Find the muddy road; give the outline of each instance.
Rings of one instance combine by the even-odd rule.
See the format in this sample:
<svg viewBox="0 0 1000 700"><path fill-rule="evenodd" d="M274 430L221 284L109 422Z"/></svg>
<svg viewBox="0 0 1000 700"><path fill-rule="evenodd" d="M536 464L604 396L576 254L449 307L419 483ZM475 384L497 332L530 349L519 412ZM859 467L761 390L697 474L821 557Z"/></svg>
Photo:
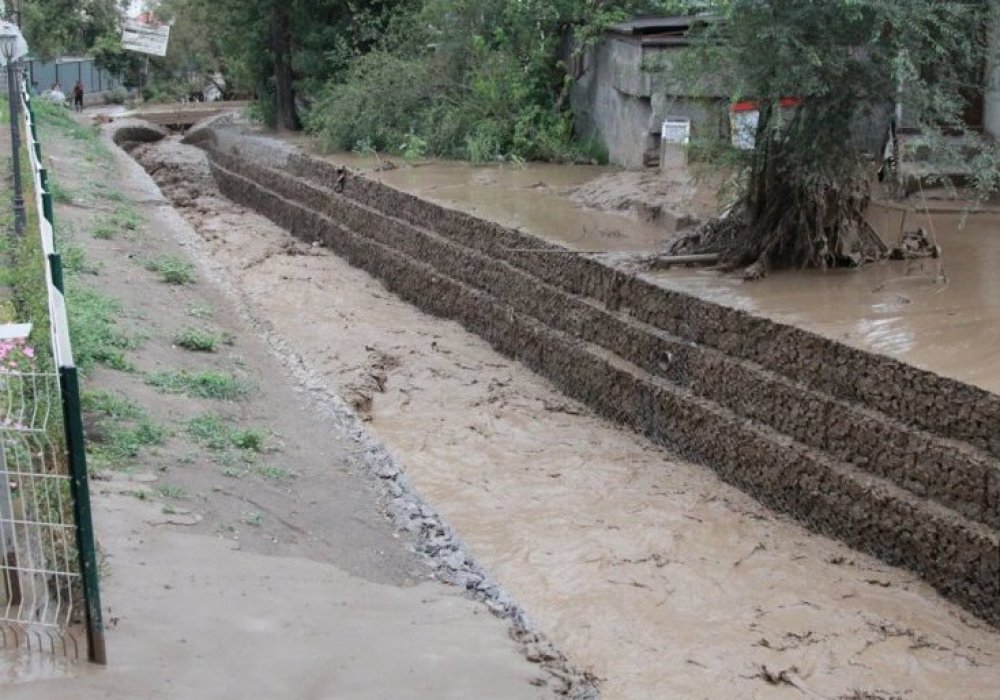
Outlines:
<svg viewBox="0 0 1000 700"><path fill-rule="evenodd" d="M172 138L132 152L203 240L191 253L204 256L237 289L242 310L293 347L311 373L345 397L398 458L412 484L455 527L476 556L576 666L595 675L606 698L715 697L918 698L995 698L1000 644L996 631L951 605L915 577L802 528L723 482L710 469L681 460L637 435L592 415L585 407L564 397L546 380L502 356L455 323L428 316L397 298L371 277L317 246L303 244L269 221L227 201L216 191L203 153Z"/></svg>

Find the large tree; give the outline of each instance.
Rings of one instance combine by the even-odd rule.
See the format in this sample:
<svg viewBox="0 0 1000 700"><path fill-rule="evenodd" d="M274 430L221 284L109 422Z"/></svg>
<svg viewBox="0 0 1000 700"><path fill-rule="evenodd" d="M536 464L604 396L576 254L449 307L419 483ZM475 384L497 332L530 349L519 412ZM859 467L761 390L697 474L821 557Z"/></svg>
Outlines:
<svg viewBox="0 0 1000 700"><path fill-rule="evenodd" d="M969 97L982 90L981 68L987 52L987 29L991 3L986 0L730 0L709 3L714 19L693 36L699 76L724 77L735 98L758 102L759 114L755 145L746 162L745 187L738 204L725 220L712 221L700 232L701 244L719 251L728 266L747 266L750 277L780 266L829 266L856 263L879 254L880 242L864 221L873 172L871 156L899 106L907 123L921 132L923 140L949 152L949 142L942 134L959 132ZM965 130L960 145L963 154L977 152L977 182L984 191L996 185L996 162L991 145Z"/></svg>
<svg viewBox="0 0 1000 700"><path fill-rule="evenodd" d="M19 5L23 31L34 56L44 59L49 59L60 55L74 53L82 54L87 52L104 37L118 37L123 4L122 0L21 0Z"/></svg>
<svg viewBox="0 0 1000 700"><path fill-rule="evenodd" d="M311 86L318 86L343 67L350 58L367 49L379 36L391 10L409 0L162 0L161 10L164 15L178 19L173 39L198 56L196 61L201 67L221 70L229 84L256 93L264 120L281 129L300 128L299 110ZM191 55L180 57L175 52L169 66L175 68L188 62ZM211 27L210 36L204 36L205 27ZM193 17L199 18L197 23L188 20Z"/></svg>

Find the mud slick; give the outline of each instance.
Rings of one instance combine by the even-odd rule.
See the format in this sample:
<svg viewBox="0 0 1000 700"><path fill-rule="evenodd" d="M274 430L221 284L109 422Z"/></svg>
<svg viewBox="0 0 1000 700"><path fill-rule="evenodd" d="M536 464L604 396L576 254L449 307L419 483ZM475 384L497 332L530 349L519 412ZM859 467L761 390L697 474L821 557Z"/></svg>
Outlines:
<svg viewBox="0 0 1000 700"><path fill-rule="evenodd" d="M918 574L942 593L995 625L1000 617L1000 396L794 328L659 286L593 256L573 253L538 238L422 200L274 141L244 133L219 121L192 132L189 139L207 151L215 180L224 195L269 217L304 241L321 244L377 277L391 290L428 312L458 321L502 351L551 379L567 394L677 452L711 464L723 478L816 529ZM395 515L420 527L421 507L404 508ZM123 141L148 140L130 131Z"/></svg>

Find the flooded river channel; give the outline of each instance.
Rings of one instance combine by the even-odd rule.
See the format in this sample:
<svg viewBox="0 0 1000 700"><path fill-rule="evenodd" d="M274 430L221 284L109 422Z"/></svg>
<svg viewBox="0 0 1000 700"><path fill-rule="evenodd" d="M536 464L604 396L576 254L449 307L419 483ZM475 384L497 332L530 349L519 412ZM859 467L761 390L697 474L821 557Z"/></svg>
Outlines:
<svg viewBox="0 0 1000 700"><path fill-rule="evenodd" d="M501 356L456 324L423 314L399 299L365 273L321 249L305 250L275 225L206 191L195 205L181 210L203 239L205 250L239 290L247 310L288 340L311 367L347 396L367 393L371 429L393 449L417 489L455 527L484 566L522 604L538 627L578 666L597 675L605 698L996 698L1000 635L944 600L916 578L803 528L720 481L710 469L684 461L637 435L597 417L526 368ZM548 200L572 180L534 170L517 178L545 180L546 188L512 188L477 207L499 206L507 217L549 216L565 230L588 228L580 249L596 245L605 220L568 202L565 216ZM413 177L413 190L444 201L461 185L448 180L508 177L508 171L457 166L463 175L417 168L380 174L390 184ZM204 159L172 140L155 146L144 158L184 164L186 182L205 180ZM663 227L637 222L635 249L650 246ZM700 272L678 273L676 283L695 286ZM505 207L513 191L524 209ZM626 218L604 213L620 226Z"/></svg>

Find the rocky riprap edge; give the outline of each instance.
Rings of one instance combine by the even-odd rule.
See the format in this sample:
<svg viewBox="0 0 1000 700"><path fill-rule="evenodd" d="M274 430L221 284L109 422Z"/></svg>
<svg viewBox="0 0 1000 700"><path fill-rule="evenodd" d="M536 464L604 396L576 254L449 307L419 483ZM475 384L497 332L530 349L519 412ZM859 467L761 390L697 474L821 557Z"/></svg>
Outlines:
<svg viewBox="0 0 1000 700"><path fill-rule="evenodd" d="M552 690L554 695L579 700L595 700L600 697L597 678L592 674L575 668L561 651L539 631L526 612L475 558L453 528L430 506L409 481L400 462L381 441L369 432L356 412L329 386L328 381L312 369L286 338L277 333L271 324L255 315L249 299L234 283L223 266L214 262L204 240L198 235L181 233L185 244L197 253L195 259L202 272L235 301L242 319L266 342L269 352L292 374L309 403L348 435L359 447L358 465L376 484L383 508L397 528L414 536L414 549L428 563L433 578L447 584L461 587L469 597L481 602L496 616L506 621L511 638L518 643L525 657L546 673L537 683ZM155 141L155 134L166 134L153 125L145 132L138 123L129 122L128 138L121 141L130 145ZM141 166L143 154L135 153ZM112 139L119 142L112 127Z"/></svg>

